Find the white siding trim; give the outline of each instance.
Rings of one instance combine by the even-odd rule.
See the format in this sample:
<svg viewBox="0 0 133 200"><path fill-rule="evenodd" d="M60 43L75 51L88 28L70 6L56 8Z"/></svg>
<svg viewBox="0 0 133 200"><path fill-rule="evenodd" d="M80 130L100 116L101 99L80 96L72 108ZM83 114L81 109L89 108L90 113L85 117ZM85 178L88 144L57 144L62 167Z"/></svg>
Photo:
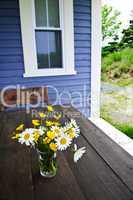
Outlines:
<svg viewBox="0 0 133 200"><path fill-rule="evenodd" d="M91 0L92 3L91 14L92 12L91 17L92 22L91 25L91 117L100 117L100 92L101 74L101 36L101 0Z"/></svg>
<svg viewBox="0 0 133 200"><path fill-rule="evenodd" d="M90 118L89 120L94 124L101 130L109 137L114 141L126 151L132 156L133 156L133 140L120 131L110 124L103 119L101 118Z"/></svg>
<svg viewBox="0 0 133 200"><path fill-rule="evenodd" d="M74 37L73 6L73 0L59 0L61 7L62 12L60 13L62 18L63 18L62 22L63 28L63 68L61 69L38 69L37 66L36 44L35 39L35 28L34 24L35 20L34 9L34 0L19 0L20 14L21 24L22 40L23 48L24 62L25 70L24 77L28 77L47 76L70 75L76 74L74 67Z"/></svg>

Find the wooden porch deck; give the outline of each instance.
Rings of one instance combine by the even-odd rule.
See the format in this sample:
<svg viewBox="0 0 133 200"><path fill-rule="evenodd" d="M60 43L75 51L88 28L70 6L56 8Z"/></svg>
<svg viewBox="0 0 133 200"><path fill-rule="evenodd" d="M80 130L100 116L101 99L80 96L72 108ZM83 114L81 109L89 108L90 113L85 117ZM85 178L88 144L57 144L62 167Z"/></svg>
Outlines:
<svg viewBox="0 0 133 200"><path fill-rule="evenodd" d="M1 112L0 115L0 200L44 200L42 199L50 200L54 199L55 200L133 200L133 157L132 157L103 133L89 121L80 115L81 114L72 108L64 110L67 116L77 116L76 119L80 126L82 135L79 139L78 145L87 147L87 151L84 157L76 164L73 163L69 152L67 154L58 155L58 164L59 166L57 176L52 179L47 179L43 178L39 175L39 171L37 163L37 158L35 152L33 152L11 140L11 135L13 130L20 122L29 123L30 116L26 115L24 111L16 112Z"/></svg>

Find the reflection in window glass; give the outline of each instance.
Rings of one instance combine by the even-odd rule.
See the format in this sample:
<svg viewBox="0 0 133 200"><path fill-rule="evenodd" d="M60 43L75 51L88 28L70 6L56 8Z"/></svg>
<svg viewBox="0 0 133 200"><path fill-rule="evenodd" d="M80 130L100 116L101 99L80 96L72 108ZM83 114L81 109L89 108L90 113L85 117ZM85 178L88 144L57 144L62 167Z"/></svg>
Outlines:
<svg viewBox="0 0 133 200"><path fill-rule="evenodd" d="M61 45L62 47L61 40L61 31L36 31L36 41L37 55L38 67L39 69L46 68L62 68L62 56Z"/></svg>
<svg viewBox="0 0 133 200"><path fill-rule="evenodd" d="M46 0L35 0L35 10L36 22L36 26L39 27L46 27L47 25L47 17L46 4Z"/></svg>
<svg viewBox="0 0 133 200"><path fill-rule="evenodd" d="M48 22L49 22L48 26L51 27L60 27L59 22L59 0L48 0Z"/></svg>

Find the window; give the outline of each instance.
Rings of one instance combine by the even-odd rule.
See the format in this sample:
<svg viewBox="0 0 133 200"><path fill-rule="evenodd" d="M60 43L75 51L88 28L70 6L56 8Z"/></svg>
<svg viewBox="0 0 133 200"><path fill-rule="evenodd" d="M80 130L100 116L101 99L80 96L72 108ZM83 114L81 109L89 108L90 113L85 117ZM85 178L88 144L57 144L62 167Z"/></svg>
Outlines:
<svg viewBox="0 0 133 200"><path fill-rule="evenodd" d="M62 29L60 19L59 0L35 0L35 15L36 19L35 36L36 40L37 58L38 67L39 69L46 68L62 68Z"/></svg>
<svg viewBox="0 0 133 200"><path fill-rule="evenodd" d="M24 77L44 76L48 76L65 75L75 74L74 67L74 49L73 16L73 0L19 0L20 6L21 27L23 47L24 59L25 68L25 72Z"/></svg>

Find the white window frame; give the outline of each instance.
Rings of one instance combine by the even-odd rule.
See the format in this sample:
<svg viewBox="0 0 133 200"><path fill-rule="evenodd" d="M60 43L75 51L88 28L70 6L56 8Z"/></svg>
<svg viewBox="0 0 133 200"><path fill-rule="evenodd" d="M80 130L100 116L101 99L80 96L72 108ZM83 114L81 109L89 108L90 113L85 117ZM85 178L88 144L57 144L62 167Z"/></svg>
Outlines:
<svg viewBox="0 0 133 200"><path fill-rule="evenodd" d="M101 82L101 43L102 39L101 22L101 0L91 0L92 4L91 11L91 22L92 20L91 27L91 31L92 29L91 36L91 111L89 120L105 133L107 135L119 145L132 156L133 156L133 143L132 139L131 139L120 131L100 117L100 102Z"/></svg>
<svg viewBox="0 0 133 200"><path fill-rule="evenodd" d="M36 49L35 32L36 28L35 23L35 13L34 0L19 0L20 14L21 25L22 41L23 46L24 64L25 70L24 77L31 77L50 76L67 75L71 75L76 74L76 72L74 68L74 32L73 13L73 0L59 0L60 18L62 33L62 58L63 68L57 68L38 69L37 64L37 53Z"/></svg>

